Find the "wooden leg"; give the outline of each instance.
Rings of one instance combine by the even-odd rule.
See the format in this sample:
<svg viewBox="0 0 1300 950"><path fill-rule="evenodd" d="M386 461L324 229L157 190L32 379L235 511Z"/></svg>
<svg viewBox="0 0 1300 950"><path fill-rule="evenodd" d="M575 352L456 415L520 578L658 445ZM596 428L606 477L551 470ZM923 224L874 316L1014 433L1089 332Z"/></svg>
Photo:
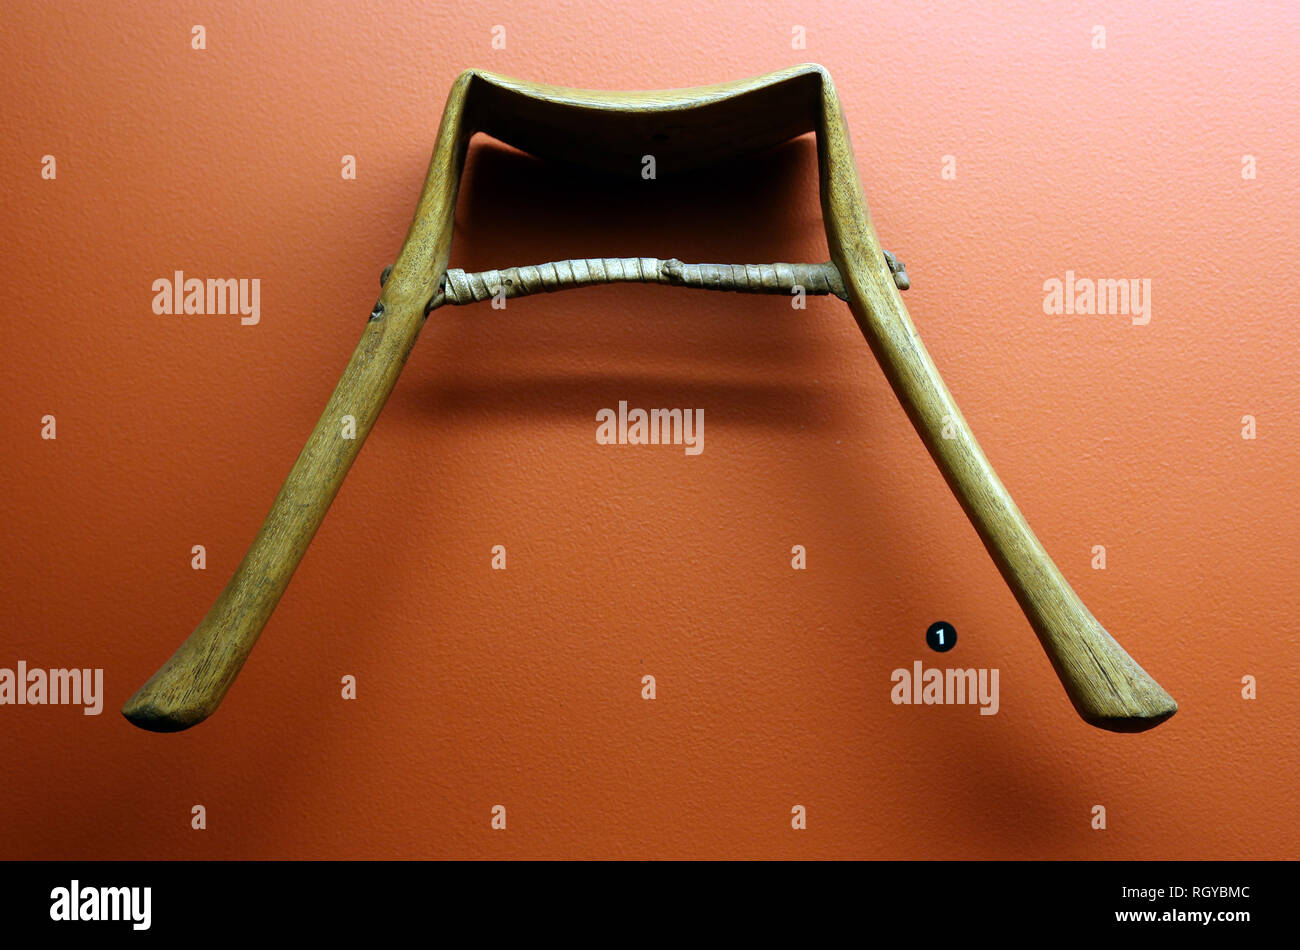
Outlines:
<svg viewBox="0 0 1300 950"><path fill-rule="evenodd" d="M223 699L267 623L395 384L426 319L426 307L447 264L455 203L467 137L460 122L468 80L466 75L451 89L422 198L403 248L358 345L324 411L275 500L264 523L237 570L200 624L158 671L123 705L123 715L134 724L148 730L168 732L187 729L211 715ZM354 420L355 438L344 438L344 419L348 415Z"/></svg>
<svg viewBox="0 0 1300 950"><path fill-rule="evenodd" d="M1093 725L1116 732L1137 732L1153 727L1173 715L1178 705L1116 642L1086 608L1041 545L986 458L923 345L888 270L867 209L839 102L829 76L824 77L822 118L818 133L822 204L832 258L842 274L852 312L903 407L1025 613L1081 718Z"/></svg>

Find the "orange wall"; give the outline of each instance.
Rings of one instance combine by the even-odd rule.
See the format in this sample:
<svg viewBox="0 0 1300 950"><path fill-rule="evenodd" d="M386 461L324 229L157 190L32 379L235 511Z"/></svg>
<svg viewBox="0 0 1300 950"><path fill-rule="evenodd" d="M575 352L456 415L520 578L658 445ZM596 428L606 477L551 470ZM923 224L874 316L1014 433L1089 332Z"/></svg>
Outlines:
<svg viewBox="0 0 1300 950"><path fill-rule="evenodd" d="M0 857L102 858L447 856L1296 857L1297 425L1295 254L1300 244L1296 88L1300 15L1292 4L1043 5L1039 4L563 3L515 0L507 4L5 4L0 39L3 276L8 311L0 420L0 665L104 667L107 706L99 718L61 707L0 707ZM468 65L573 87L654 88L733 80L806 60L827 65L842 95L881 240L909 265L908 308L976 434L1038 534L1093 612L1182 704L1169 724L1136 737L1097 732L1076 718L1024 618L920 443L841 301L817 298L795 313L783 301L614 286L436 315L246 670L213 720L178 736L136 731L115 710L200 620L243 554L348 358L411 218L449 83ZM480 142L470 156L451 264L474 270L572 256L641 255L727 261L826 259L809 139L739 167L732 186L669 182L596 198L586 180ZM1001 711L891 705L889 672L913 661L1000 669ZM594 413L618 403L705 408L706 451L596 446ZM261 278L261 322L153 315L151 283L178 268L192 276ZM1152 279L1152 321L1043 314L1043 281L1065 274ZM939 618L957 625L958 648L942 657L924 647L924 629ZM491 545L507 545L508 571L489 571ZM343 674L359 678L359 700L338 698ZM791 545L808 547L809 570L790 570ZM807 831L790 830L791 805L808 807ZM192 804L207 807L208 830L189 829ZM207 546L207 571L190 569L191 545ZM206 26L208 50L190 50L192 24ZM488 828L496 803L508 806L506 832ZM639 698L644 673L658 677L658 699ZM1107 806L1107 830L1090 828L1092 805ZM57 440L39 438L44 414L57 416ZM342 155L357 156L358 179L341 179ZM807 26L807 50L790 49L794 24ZM1106 26L1107 49L1090 49L1092 25ZM42 155L56 156L57 179L40 179ZM1258 700L1240 697L1245 674L1258 677ZM506 26L507 49L490 48L492 25ZM1095 544L1107 547L1107 570L1089 567ZM1257 179L1242 179L1242 155L1256 155ZM940 178L942 156L956 156L956 180Z"/></svg>

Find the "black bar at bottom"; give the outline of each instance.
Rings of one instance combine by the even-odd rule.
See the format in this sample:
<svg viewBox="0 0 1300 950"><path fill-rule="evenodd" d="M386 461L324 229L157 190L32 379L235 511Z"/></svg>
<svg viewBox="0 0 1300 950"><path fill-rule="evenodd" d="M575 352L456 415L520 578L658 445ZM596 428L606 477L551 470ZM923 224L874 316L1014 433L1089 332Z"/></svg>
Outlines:
<svg viewBox="0 0 1300 950"><path fill-rule="evenodd" d="M589 934L611 944L639 937L663 942L717 937L732 945L742 934L753 933L768 942L784 934L808 939L837 934L874 941L889 934L928 941L942 936L999 941L1017 935L1059 938L1091 935L1181 940L1198 933L1222 942L1284 926L1296 880L1296 864L1284 862L419 862L296 862L9 862L0 864L0 925L7 937L24 932L84 939L147 939L149 935L207 938L285 933L297 938L369 935L397 930L455 943L517 931L526 936Z"/></svg>

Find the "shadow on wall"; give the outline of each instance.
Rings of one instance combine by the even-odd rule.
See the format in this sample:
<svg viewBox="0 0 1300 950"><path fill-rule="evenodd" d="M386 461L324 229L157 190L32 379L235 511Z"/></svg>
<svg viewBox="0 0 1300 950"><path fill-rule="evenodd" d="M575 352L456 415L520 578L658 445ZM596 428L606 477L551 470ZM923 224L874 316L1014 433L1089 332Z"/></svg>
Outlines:
<svg viewBox="0 0 1300 950"><path fill-rule="evenodd" d="M806 309L793 309L785 298L619 283L510 300L502 311L485 302L436 312L421 344L436 351L436 370L415 382L429 411L515 416L588 414L593 399L621 392L655 406L708 405L720 421L785 429L817 427L826 419L819 382L799 364L806 357L824 360L828 324L860 341L845 305L836 298L808 297ZM806 136L743 161L670 178L642 179L639 166L622 179L544 162L480 136L471 148L457 210L450 266L473 271L581 257L674 257L691 262L756 263L828 259L818 195L815 141Z"/></svg>
<svg viewBox="0 0 1300 950"><path fill-rule="evenodd" d="M586 417L614 393L646 406L706 406L715 425L767 429L782 438L808 428L833 439L840 430L871 438L871 406L848 404L844 384L827 385L809 376L831 354L853 375L873 376L872 401L892 398L844 304L835 298L810 300L808 310L794 310L781 298L718 294L662 287L611 286L511 301L504 312L486 305L442 310L432 319L420 346L427 353L386 411L432 419L487 417L488 423ZM671 180L642 181L636 168L624 183L546 164L497 145L473 149L462 189L452 265L480 269L583 256L657 256L699 261L823 260L827 257L817 198L815 144L807 137L744 162ZM865 775L885 776L882 765L924 771L937 761L968 780L951 802L951 826L982 829L983 846L996 855L1054 850L1043 834L1069 803L1062 800L1063 783L1026 772L1027 748L1009 743L992 755L965 730L946 731L918 716L901 723L871 722L877 704L873 687L865 687L864 721L844 724L849 743L857 744ZM322 722L297 711L285 715L283 691L259 692L256 681L271 667L272 640L260 647L262 663L247 670L238 691L243 712L222 714L224 731L255 720L264 708L285 717L279 755L266 757L223 789L235 803L251 802L238 836L213 847L231 857L288 826L305 836L310 830L294 824L294 803L313 783L313 763L339 741ZM818 490L804 509L824 525L850 519L868 533L910 516L899 499L879 497L871 472L853 468L848 459L817 471ZM170 779L194 785L205 769L204 749L222 746L221 733L205 727L170 742ZM86 829L137 809L128 780L138 763L127 760L116 777L104 776L101 806L85 816ZM849 615L864 615L886 577L877 553L863 552L861 589L844 595ZM366 583L366 613L378 614L402 599L400 582L378 570ZM862 645L844 653L843 663L865 670L885 631L861 630ZM1022 822L989 821L987 787L1014 799ZM920 542L887 556L929 570ZM905 604L875 608L878 625L885 628L907 615ZM291 597L273 624L291 627L296 609ZM132 735L132 747L142 756L159 737ZM907 802L895 802L895 820L916 822ZM365 742L367 730L353 730L345 741ZM779 494L801 491L799 484L774 485ZM448 436L431 431L431 453ZM418 762L394 762L395 767L416 770ZM31 830L17 830L24 851Z"/></svg>
<svg viewBox="0 0 1300 950"><path fill-rule="evenodd" d="M623 284L514 299L500 312L486 303L437 311L420 342L426 354L390 410L451 426L545 423L586 418L618 393L643 406L707 406L711 425L765 430L783 439L805 430L832 441L841 434L870 438L880 406L903 417L845 303L835 298L809 298L807 310L794 310L781 298ZM450 266L480 270L579 257L650 256L701 262L822 261L828 257L818 195L815 140L809 135L734 165L646 183L635 168L622 180L542 162L508 147L478 140L470 155L458 205ZM1029 740L1009 729L994 755L975 736L980 723L952 730L923 715L873 723L880 709L873 692L865 702L864 721L844 725L846 735L857 735L865 774L879 777L894 768L926 773L935 762L963 777L949 801L952 827L965 827L985 852L998 856L1064 852L1060 816L1074 806L1062 792L1076 776L1064 762L1056 777L1032 773ZM922 587L941 589L945 581L908 525L914 516L904 499L881 497L871 471L861 471L846 457L841 464L816 470L817 490L801 506L826 525L849 520L872 532L908 539L887 557L937 575ZM843 656L843 663L866 670L892 623L897 630L910 615L907 604L883 603L879 591L891 576L874 547L863 553L860 587L846 597L850 614L877 617L877 630L862 630L862 650ZM870 403L858 404L844 382L815 378L833 361L854 377L868 377ZM916 823L911 802L898 802L897 822ZM1006 808L988 809L989 786L1002 789ZM773 492L804 491L798 485L779 485ZM925 456L919 439L910 450Z"/></svg>

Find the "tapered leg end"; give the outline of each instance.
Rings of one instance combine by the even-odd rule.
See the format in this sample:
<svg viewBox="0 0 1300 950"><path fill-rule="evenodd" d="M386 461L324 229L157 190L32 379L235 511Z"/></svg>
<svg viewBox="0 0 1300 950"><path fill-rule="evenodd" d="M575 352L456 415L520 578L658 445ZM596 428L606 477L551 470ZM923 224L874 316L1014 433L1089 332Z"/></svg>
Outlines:
<svg viewBox="0 0 1300 950"><path fill-rule="evenodd" d="M1122 696L1094 693L1070 696L1078 713L1090 725L1112 732L1135 733L1149 730L1171 718L1178 711L1178 704L1158 683L1143 674L1144 681L1139 682L1140 689Z"/></svg>
<svg viewBox="0 0 1300 950"><path fill-rule="evenodd" d="M1167 703L1161 704L1135 711L1118 714L1098 714L1079 710L1086 722L1098 728L1117 733L1135 733L1150 730L1172 717L1178 710L1177 703L1170 697L1166 696Z"/></svg>
<svg viewBox="0 0 1300 950"><path fill-rule="evenodd" d="M153 732L169 733L186 730L206 719L210 712L193 707L180 707L161 703L149 690L149 684L147 684L124 704L121 711L124 717L135 726Z"/></svg>
<svg viewBox="0 0 1300 950"><path fill-rule="evenodd" d="M1062 577L1058 579L1060 595L1054 612L1043 611L1035 629L1076 711L1084 721L1095 727L1112 732L1133 733L1149 730L1166 721L1178 711L1178 704L1168 692L1128 654L1086 609Z"/></svg>

